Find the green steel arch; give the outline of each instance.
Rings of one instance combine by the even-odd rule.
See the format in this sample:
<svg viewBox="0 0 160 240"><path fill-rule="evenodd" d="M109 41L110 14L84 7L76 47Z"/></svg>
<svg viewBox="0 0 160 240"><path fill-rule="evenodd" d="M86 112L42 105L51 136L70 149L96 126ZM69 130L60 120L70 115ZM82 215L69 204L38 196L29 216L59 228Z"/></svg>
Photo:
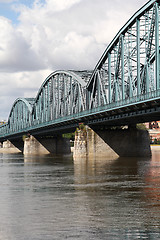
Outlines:
<svg viewBox="0 0 160 240"><path fill-rule="evenodd" d="M32 111L32 121L33 125L35 125L46 122L55 120L56 119L77 113L85 110L85 91L84 89L86 85L85 81L77 73L70 71L55 71L46 78L39 90L34 103Z"/></svg>
<svg viewBox="0 0 160 240"><path fill-rule="evenodd" d="M121 29L109 45L98 62L87 85L87 108L92 109L103 106L107 108L114 106L129 104L133 102L137 102L146 99L150 99L153 97L159 96L160 82L159 77L160 71L159 60L159 36L160 32L159 25L160 5L159 1L151 0L144 5L141 9L137 11Z"/></svg>
<svg viewBox="0 0 160 240"><path fill-rule="evenodd" d="M17 98L13 104L9 115L8 122L0 127L0 135L7 135L11 134L15 132L20 132L24 130L25 128L30 127L31 123L31 116L32 108L34 100L33 98Z"/></svg>
<svg viewBox="0 0 160 240"><path fill-rule="evenodd" d="M86 82L92 72L82 71L65 71L61 70L54 72L47 77L41 86L37 94L36 98L20 98L16 99L9 114L8 123L0 126L0 135L11 134L11 135L17 133L21 131L23 132L31 130L39 125L42 127L52 121L66 117L71 116L80 112L84 111L86 107L86 87Z"/></svg>
<svg viewBox="0 0 160 240"><path fill-rule="evenodd" d="M8 130L11 132L18 131L30 126L31 124L31 117L32 107L34 100L33 98L20 98L16 99L12 106L9 116L8 121L7 127L8 125Z"/></svg>

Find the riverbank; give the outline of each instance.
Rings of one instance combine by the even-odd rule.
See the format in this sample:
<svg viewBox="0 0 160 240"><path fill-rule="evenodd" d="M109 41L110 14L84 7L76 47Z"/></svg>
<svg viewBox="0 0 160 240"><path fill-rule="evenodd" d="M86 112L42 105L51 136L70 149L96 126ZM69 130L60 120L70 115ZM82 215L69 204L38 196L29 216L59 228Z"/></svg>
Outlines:
<svg viewBox="0 0 160 240"><path fill-rule="evenodd" d="M151 151L160 151L160 145L151 145Z"/></svg>

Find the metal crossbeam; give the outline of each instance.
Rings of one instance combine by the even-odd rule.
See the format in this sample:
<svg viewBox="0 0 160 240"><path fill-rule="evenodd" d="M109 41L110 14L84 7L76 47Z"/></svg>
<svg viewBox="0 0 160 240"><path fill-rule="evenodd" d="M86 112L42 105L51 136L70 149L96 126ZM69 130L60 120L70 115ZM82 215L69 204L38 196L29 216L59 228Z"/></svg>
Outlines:
<svg viewBox="0 0 160 240"><path fill-rule="evenodd" d="M139 100L142 95L159 89L160 87L159 74L160 76L159 67L159 39L159 11L160 13L159 1L150 1L135 14L120 31L107 48L97 65L87 86L87 90L90 96L89 109L98 108L100 103L108 108L115 102L121 101L125 104L129 102L133 97ZM105 103L104 101L100 101L98 92L100 87L95 84L95 78L97 75L104 76L101 80L105 86L105 91L103 97L101 93L101 97L109 100Z"/></svg>

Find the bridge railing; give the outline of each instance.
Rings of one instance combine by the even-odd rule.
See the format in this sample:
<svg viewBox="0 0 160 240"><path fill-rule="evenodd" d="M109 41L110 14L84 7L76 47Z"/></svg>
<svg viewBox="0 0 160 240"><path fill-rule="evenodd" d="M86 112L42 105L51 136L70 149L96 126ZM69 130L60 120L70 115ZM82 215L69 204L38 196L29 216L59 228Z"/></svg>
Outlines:
<svg viewBox="0 0 160 240"><path fill-rule="evenodd" d="M0 126L0 137L2 134L2 136L8 133L8 124L6 123Z"/></svg>
<svg viewBox="0 0 160 240"><path fill-rule="evenodd" d="M147 93L143 95L140 95L136 96L126 99L118 101L113 102L109 104L104 105L96 107L96 108L89 109L83 112L84 115L84 113L86 114L102 112L113 110L115 109L113 108L121 108L133 105L138 104L149 101L152 101L160 98L160 89L158 90L152 91Z"/></svg>
<svg viewBox="0 0 160 240"><path fill-rule="evenodd" d="M38 121L32 122L31 121L31 125L26 126L24 129L20 129L15 131L11 131L11 129L9 129L8 124L3 124L5 125L0 126L0 137L3 137L14 134L21 133L22 131L25 132L31 131L31 130L49 126L53 125L53 129L54 127L54 125L61 123L65 124L65 122L74 121L83 121L83 118L90 115L95 114L93 115L100 113L108 112L113 110L118 109L125 107L130 106L137 104L146 103L147 101L150 102L154 100L159 99L160 95L160 90L156 90L145 94L145 95L136 96L131 98L115 102L106 105L100 106L96 108L90 109L74 114L66 116L49 121L38 123L36 122Z"/></svg>

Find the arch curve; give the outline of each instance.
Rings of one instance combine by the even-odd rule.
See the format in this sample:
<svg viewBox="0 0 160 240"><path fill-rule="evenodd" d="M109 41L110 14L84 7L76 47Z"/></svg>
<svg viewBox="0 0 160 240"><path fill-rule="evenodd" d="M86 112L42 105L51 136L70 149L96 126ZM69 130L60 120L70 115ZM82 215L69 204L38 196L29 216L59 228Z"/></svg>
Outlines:
<svg viewBox="0 0 160 240"><path fill-rule="evenodd" d="M32 111L32 120L34 124L40 123L53 120L58 118L63 117L77 113L85 109L86 104L85 101L85 88L86 84L82 77L76 73L72 71L59 70L52 73L47 77L41 86L35 99Z"/></svg>
<svg viewBox="0 0 160 240"><path fill-rule="evenodd" d="M11 131L17 131L25 128L30 126L31 122L31 117L32 107L34 102L34 98L17 98L13 104L9 115L8 122L8 129Z"/></svg>
<svg viewBox="0 0 160 240"><path fill-rule="evenodd" d="M121 101L125 102L132 98L140 99L141 95L145 95L160 88L159 77L159 36L160 31L159 27L160 9L160 1L150 0L132 16L124 26L120 30L108 46L99 60L87 85L87 91L91 100L87 104L89 109L100 106L107 105Z"/></svg>

